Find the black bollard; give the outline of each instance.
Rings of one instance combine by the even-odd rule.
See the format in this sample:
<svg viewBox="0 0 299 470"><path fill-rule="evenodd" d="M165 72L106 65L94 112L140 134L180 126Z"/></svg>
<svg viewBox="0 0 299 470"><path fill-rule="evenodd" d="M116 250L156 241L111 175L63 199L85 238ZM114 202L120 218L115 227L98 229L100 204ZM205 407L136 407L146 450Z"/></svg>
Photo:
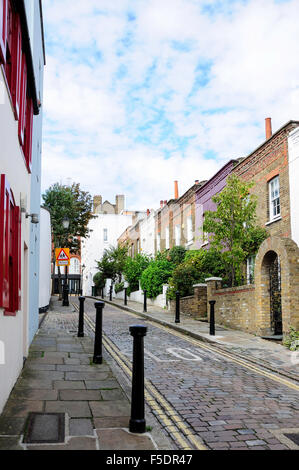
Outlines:
<svg viewBox="0 0 299 470"><path fill-rule="evenodd" d="M124 288L124 305L127 306L127 288Z"/></svg>
<svg viewBox="0 0 299 470"><path fill-rule="evenodd" d="M215 335L215 317L214 308L216 301L209 301L210 307L210 335Z"/></svg>
<svg viewBox="0 0 299 470"><path fill-rule="evenodd" d="M96 310L96 316L95 337L94 350L93 363L98 364L102 364L102 331L103 313L103 309L105 305L105 303L101 301L94 303Z"/></svg>
<svg viewBox="0 0 299 470"><path fill-rule="evenodd" d="M110 289L110 301L112 301L112 294L113 288L111 284Z"/></svg>
<svg viewBox="0 0 299 470"><path fill-rule="evenodd" d="M102 287L101 292L101 298L104 299L104 290Z"/></svg>
<svg viewBox="0 0 299 470"><path fill-rule="evenodd" d="M148 290L144 289L144 307L143 312L147 312L147 291Z"/></svg>
<svg viewBox="0 0 299 470"><path fill-rule="evenodd" d="M69 296L68 298L69 292L69 288L67 284L65 283L63 287L63 301L62 306L69 306Z"/></svg>
<svg viewBox="0 0 299 470"><path fill-rule="evenodd" d="M79 312L79 316L78 333L78 337L84 337L84 307L85 297L80 296L79 299L80 305Z"/></svg>
<svg viewBox="0 0 299 470"><path fill-rule="evenodd" d="M129 431L133 433L144 433L146 430L144 397L144 335L146 337L147 327L140 325L134 325L129 328L130 333L133 337L133 361L132 384L131 407L131 416L129 424Z"/></svg>
<svg viewBox="0 0 299 470"><path fill-rule="evenodd" d="M175 319L175 323L180 323L180 294L178 290L176 293L176 308Z"/></svg>

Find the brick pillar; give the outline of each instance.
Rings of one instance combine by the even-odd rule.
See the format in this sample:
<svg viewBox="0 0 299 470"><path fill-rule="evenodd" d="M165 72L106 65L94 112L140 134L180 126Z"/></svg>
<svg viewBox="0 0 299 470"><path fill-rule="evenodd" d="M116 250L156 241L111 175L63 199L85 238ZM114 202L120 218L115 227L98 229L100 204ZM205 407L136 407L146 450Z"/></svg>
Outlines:
<svg viewBox="0 0 299 470"><path fill-rule="evenodd" d="M207 286L207 312L208 319L209 318L210 312L210 308L209 301L212 300L216 300L214 297L214 291L222 287L221 286L222 278L213 277L205 279ZM215 306L215 314L216 316L217 307L217 303Z"/></svg>
<svg viewBox="0 0 299 470"><path fill-rule="evenodd" d="M193 285L194 291L194 298L197 305L198 316L199 318L203 318L207 317L207 284L195 284L197 285Z"/></svg>

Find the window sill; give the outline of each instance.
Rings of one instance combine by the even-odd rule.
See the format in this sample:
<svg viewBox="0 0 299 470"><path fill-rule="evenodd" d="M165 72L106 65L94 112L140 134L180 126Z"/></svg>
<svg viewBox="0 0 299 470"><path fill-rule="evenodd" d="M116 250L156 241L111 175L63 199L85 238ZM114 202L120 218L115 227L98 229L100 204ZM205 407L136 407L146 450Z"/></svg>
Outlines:
<svg viewBox="0 0 299 470"><path fill-rule="evenodd" d="M206 243L202 243L201 246L202 247L209 245L209 242L204 242Z"/></svg>
<svg viewBox="0 0 299 470"><path fill-rule="evenodd" d="M193 244L193 240L189 241L185 244L185 246L189 246Z"/></svg>
<svg viewBox="0 0 299 470"><path fill-rule="evenodd" d="M266 223L265 222L265 226L267 226L271 224L280 220L282 220L282 217L280 216L278 217L277 217L271 220Z"/></svg>

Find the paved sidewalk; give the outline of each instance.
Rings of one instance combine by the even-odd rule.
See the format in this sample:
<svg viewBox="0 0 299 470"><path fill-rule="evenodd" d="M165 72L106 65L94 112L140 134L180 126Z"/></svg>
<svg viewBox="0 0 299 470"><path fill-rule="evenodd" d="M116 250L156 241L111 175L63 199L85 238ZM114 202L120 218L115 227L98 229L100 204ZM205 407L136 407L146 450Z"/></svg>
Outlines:
<svg viewBox="0 0 299 470"><path fill-rule="evenodd" d="M33 342L23 371L12 392L0 418L0 450L153 450L158 448L149 432L141 435L129 433L128 428L130 413L130 403L108 363L104 360L102 365L92 365L93 349L93 340L88 336L77 338L78 314L73 311L73 306L61 308L59 301L54 299L54 308L46 316ZM35 424L32 429L31 438L35 443L25 443L30 426L29 413L41 413L35 416ZM63 442L57 443L60 431L64 431ZM62 423L59 428L59 418L55 413L62 414Z"/></svg>
<svg viewBox="0 0 299 470"><path fill-rule="evenodd" d="M299 352L291 352L282 345L250 334L235 330L229 329L223 326L216 325L216 336L209 336L209 323L194 319L190 316L181 313L180 318L180 323L176 325L174 315L165 309L147 305L147 313L143 313L143 304L133 301L128 300L127 308L124 305L124 301L119 299L113 299L112 303L105 298L105 302L118 306L125 310L137 313L146 318L196 338L210 343L225 351L232 352L256 364L266 367L275 372L295 380L299 380Z"/></svg>

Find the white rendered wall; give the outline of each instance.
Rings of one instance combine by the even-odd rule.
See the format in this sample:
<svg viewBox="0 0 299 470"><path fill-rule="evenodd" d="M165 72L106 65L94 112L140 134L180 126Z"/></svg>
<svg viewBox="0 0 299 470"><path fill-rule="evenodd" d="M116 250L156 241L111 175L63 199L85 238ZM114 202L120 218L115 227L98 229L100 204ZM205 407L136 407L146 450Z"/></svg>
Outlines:
<svg viewBox="0 0 299 470"><path fill-rule="evenodd" d="M155 299L147 298L147 305L156 307L163 308L166 306L166 293L168 286L169 285L163 285L163 293L157 296ZM132 292L128 298L129 301L134 301L138 303L143 304L144 302L144 295L143 290L137 290L139 291ZM120 299L124 299L124 291L115 294L113 290L113 298Z"/></svg>
<svg viewBox="0 0 299 470"><path fill-rule="evenodd" d="M117 246L117 240L127 227L132 224L132 215L99 214L89 222L89 227L92 231L89 238L81 240L81 266L85 265L83 273L83 295L91 295L94 275L98 272L97 265L97 261L100 261L105 249ZM104 242L104 229L107 229L108 236L108 240Z"/></svg>
<svg viewBox="0 0 299 470"><path fill-rule="evenodd" d="M51 228L50 213L45 209L41 207L40 214L40 265L39 274L40 272L39 281L39 308L43 308L48 306L50 302L51 292Z"/></svg>
<svg viewBox="0 0 299 470"><path fill-rule="evenodd" d="M299 127L290 133L288 141L289 151L289 175L290 197L290 204L291 226L291 237L297 244L299 247L299 191L298 187L299 175Z"/></svg>
<svg viewBox="0 0 299 470"><path fill-rule="evenodd" d="M30 218L26 219L24 214L22 214L21 233L21 274L22 278L21 293L21 309L15 317L5 317L2 309L0 309L0 341L4 343L5 355L5 363L0 365L0 412L5 404L10 392L18 377L23 365L23 356L27 355L28 346L28 277L29 273L28 262L25 262L25 251L28 255ZM8 93L6 87L1 66L0 68L0 174L5 174L13 192L15 199L16 205L20 206L21 200L21 194L27 201L27 209L30 210L30 175L28 174L18 140L18 123L14 117Z"/></svg>
<svg viewBox="0 0 299 470"><path fill-rule="evenodd" d="M153 209L148 217L147 215L139 224L140 234L140 239L141 253L149 255L155 255L155 213Z"/></svg>

